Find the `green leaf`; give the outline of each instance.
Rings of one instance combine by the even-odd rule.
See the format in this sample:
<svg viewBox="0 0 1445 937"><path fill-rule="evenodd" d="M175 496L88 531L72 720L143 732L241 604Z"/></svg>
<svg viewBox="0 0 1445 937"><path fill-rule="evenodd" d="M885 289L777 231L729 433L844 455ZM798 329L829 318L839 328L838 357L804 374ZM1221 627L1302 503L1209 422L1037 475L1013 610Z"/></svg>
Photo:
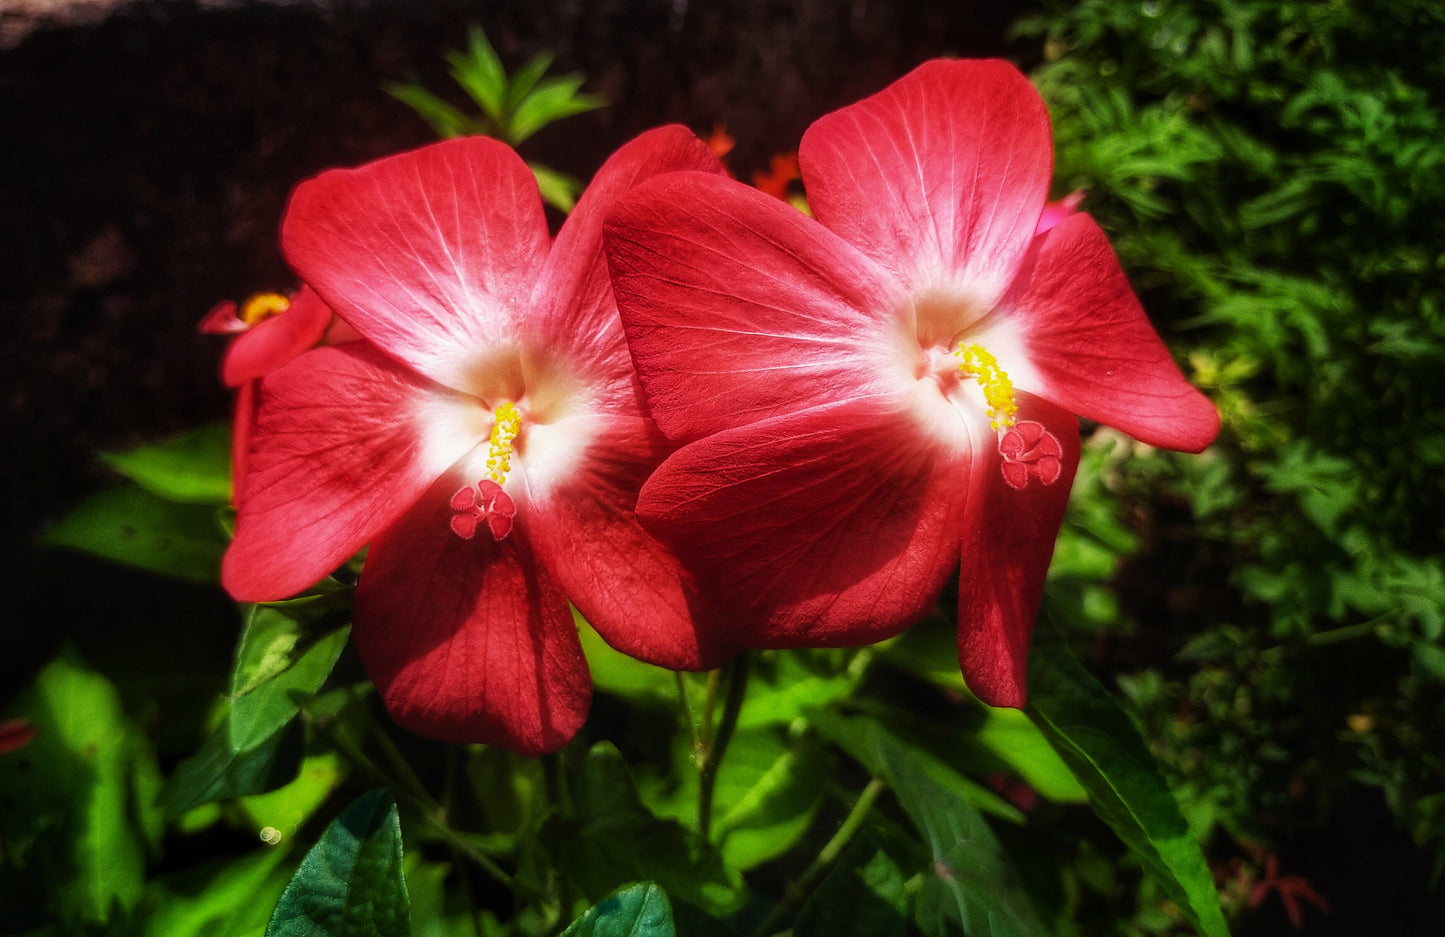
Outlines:
<svg viewBox="0 0 1445 937"><path fill-rule="evenodd" d="M1040 730L1031 722L1026 714L1014 709L989 708L984 722L975 733L975 739L1016 771L1022 779L1047 800L1064 803L1079 803L1087 799L1086 791Z"/></svg>
<svg viewBox="0 0 1445 937"><path fill-rule="evenodd" d="M674 672L638 660L615 650L573 609L573 615L596 689L620 696L634 703L675 706L678 698L677 681Z"/></svg>
<svg viewBox="0 0 1445 937"><path fill-rule="evenodd" d="M469 33L468 51L465 55L453 52L446 56L454 79L499 127L506 120L508 83L504 67L481 29L474 26Z"/></svg>
<svg viewBox="0 0 1445 937"><path fill-rule="evenodd" d="M930 937L956 933L960 926L969 937L1045 937L1046 932L1011 863L981 814L969 802L966 780L930 756L897 740L872 719L821 714L815 725L828 736L839 739L888 784L927 848L929 867L924 871L915 911L917 924Z"/></svg>
<svg viewBox="0 0 1445 937"><path fill-rule="evenodd" d="M295 778L281 787L264 793L242 796L236 801L240 811L250 820L251 826L266 842L273 844L289 840L323 805L332 793L346 778L350 764L334 751L326 750L305 756Z"/></svg>
<svg viewBox="0 0 1445 937"><path fill-rule="evenodd" d="M795 937L904 937L908 932L908 894L905 874L891 856L870 839L862 839L852 844L803 905L792 930Z"/></svg>
<svg viewBox="0 0 1445 937"><path fill-rule="evenodd" d="M216 423L173 440L125 452L102 454L102 459L114 469L157 496L179 502L218 505L229 505L231 497L230 426Z"/></svg>
<svg viewBox="0 0 1445 937"><path fill-rule="evenodd" d="M228 728L222 725L197 753L182 761L168 780L161 796L167 819L173 820L197 806L219 800L276 790L295 779L301 763L304 736L299 724L293 723L285 730L274 734L256 747L246 752L238 752L230 745Z"/></svg>
<svg viewBox="0 0 1445 937"><path fill-rule="evenodd" d="M281 609L258 605L250 608L241 640L238 646L232 678L231 707L227 720L230 745L238 753L252 750L291 721L304 703L317 692L330 674L346 642L350 627L340 627L311 640L297 617Z"/></svg>
<svg viewBox="0 0 1445 937"><path fill-rule="evenodd" d="M505 139L514 146L519 145L533 134L547 125L563 118L604 107L606 102L598 97L576 93L585 79L575 74L543 80L513 111L505 129Z"/></svg>
<svg viewBox="0 0 1445 937"><path fill-rule="evenodd" d="M824 707L849 695L859 680L835 665L836 656L830 651L794 650L780 653L758 653L754 657L746 702L739 717L738 729L787 725L810 710Z"/></svg>
<svg viewBox="0 0 1445 937"><path fill-rule="evenodd" d="M646 883L621 889L585 912L562 932L561 937L674 937L676 931L669 903L663 890L654 884Z"/></svg>
<svg viewBox="0 0 1445 937"><path fill-rule="evenodd" d="M422 86L413 83L387 85L384 90L393 97L407 105L428 123L440 138L449 139L480 131L472 119Z"/></svg>
<svg viewBox="0 0 1445 937"><path fill-rule="evenodd" d="M145 902L149 911L144 918L143 937L238 937L262 933L274 903L281 895L289 877L286 867L287 849L268 847L247 854L238 859L213 860L201 866L155 880L148 883Z"/></svg>
<svg viewBox="0 0 1445 937"><path fill-rule="evenodd" d="M624 883L653 880L674 897L722 915L737 910L746 899L741 876L726 867L719 853L696 833L676 821L659 819L643 806L621 755L609 743L599 743L588 752L574 779L574 817L555 818L548 824L547 837L558 864L589 898L596 902Z"/></svg>
<svg viewBox="0 0 1445 937"><path fill-rule="evenodd" d="M121 564L194 581L215 582L219 577L220 560L227 544L217 520L217 510L213 506L182 504L161 498L134 484L128 484L91 496L44 535L43 542L82 551Z"/></svg>
<svg viewBox="0 0 1445 937"><path fill-rule="evenodd" d="M569 213L574 209L578 197L583 187L582 183L575 178L535 163L528 163L538 183L541 196L546 203L565 213Z"/></svg>
<svg viewBox="0 0 1445 937"><path fill-rule="evenodd" d="M1207 937L1227 937L1228 930L1207 863L1176 802L1133 723L1106 690L1071 657L1056 630L1043 621L1034 633L1029 666L1030 702L1026 710L1087 791L1095 811L1134 852L1198 930Z"/></svg>
<svg viewBox="0 0 1445 937"><path fill-rule="evenodd" d="M807 735L785 743L774 730L740 730L733 736L719 768L714 796L715 828L722 854L729 867L744 871L785 853L808 831L823 794L825 760L817 745Z"/></svg>
<svg viewBox="0 0 1445 937"><path fill-rule="evenodd" d="M304 859L279 902L266 930L266 937L410 937L409 903L402 865L402 842L397 806L384 791L377 790L361 797L333 821Z"/></svg>
<svg viewBox="0 0 1445 937"><path fill-rule="evenodd" d="M48 665L5 715L26 718L38 731L31 743L0 760L0 820L8 869L0 878L0 905L17 910L7 917L7 925L19 926L18 909L30 906L42 894L54 918L72 929L82 923L103 924L111 919L115 907L134 909L142 893L146 859L146 829L154 806L148 780L158 772L145 739L126 716L114 686L104 676L89 670L68 652Z"/></svg>

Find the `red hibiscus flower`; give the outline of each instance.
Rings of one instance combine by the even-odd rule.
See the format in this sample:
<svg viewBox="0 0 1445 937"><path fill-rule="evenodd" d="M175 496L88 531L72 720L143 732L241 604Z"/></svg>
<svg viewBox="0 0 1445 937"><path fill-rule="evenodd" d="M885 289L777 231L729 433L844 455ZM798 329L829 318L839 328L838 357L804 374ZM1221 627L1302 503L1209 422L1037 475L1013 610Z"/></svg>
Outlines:
<svg viewBox="0 0 1445 937"><path fill-rule="evenodd" d="M291 265L366 341L312 350L264 379L235 540L224 559L223 582L239 601L272 601L301 591L370 542L355 598L354 640L363 664L399 724L440 740L497 743L528 754L556 750L585 720L591 687L568 600L616 647L642 659L679 669L713 667L735 649L695 622L696 596L675 557L641 530L634 513L636 494L650 471L670 450L643 407L601 252L601 220L618 196L642 179L669 170L721 171L704 144L681 127L668 127L641 136L608 160L553 244L532 173L512 149L483 137L454 139L354 169L329 171L297 187L283 223L282 247Z"/></svg>
<svg viewBox="0 0 1445 937"><path fill-rule="evenodd" d="M219 303L199 323L201 333L235 336L226 348L221 361L221 376L224 384L237 390L232 431L232 488L238 495L243 485L256 409L256 384L264 376L317 345L327 333L333 318L331 311L310 288L304 286L290 297L272 293L255 294L238 307L232 300Z"/></svg>
<svg viewBox="0 0 1445 937"><path fill-rule="evenodd" d="M607 224L607 248L616 293L637 370L659 428L682 447L648 480L637 506L645 527L682 554L710 592L744 613L742 641L761 647L854 645L896 635L932 606L951 571L960 568L960 663L971 690L989 704L1022 706L1027 643L1080 451L1076 414L1113 426L1148 444L1198 452L1216 436L1218 413L1183 377L1151 327L1098 226L1066 201L1044 213L1052 166L1050 126L1042 99L1018 70L1000 61L934 61L870 98L820 119L804 136L798 157L814 220L749 187L709 175L679 174L651 181L622 200Z"/></svg>

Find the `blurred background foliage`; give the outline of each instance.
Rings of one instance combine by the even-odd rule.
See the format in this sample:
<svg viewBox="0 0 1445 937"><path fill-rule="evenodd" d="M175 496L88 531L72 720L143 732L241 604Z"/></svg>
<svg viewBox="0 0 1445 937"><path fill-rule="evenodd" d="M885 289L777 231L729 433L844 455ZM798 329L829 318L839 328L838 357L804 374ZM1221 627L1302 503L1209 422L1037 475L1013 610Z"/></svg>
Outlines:
<svg viewBox="0 0 1445 937"><path fill-rule="evenodd" d="M1218 823L1238 842L1276 849L1330 820L1363 786L1380 791L1394 820L1424 850L1436 885L1445 866L1445 560L1441 537L1445 516L1445 149L1445 10L1433 2L1275 2L1271 0L1052 1L1016 25L1016 34L1041 41L1046 61L1034 74L1054 117L1058 192L1083 188L1149 310L1191 376L1219 404L1225 423L1219 442L1200 458L1152 451L1108 431L1093 434L1053 573L1058 620L1115 674L1201 832Z"/></svg>

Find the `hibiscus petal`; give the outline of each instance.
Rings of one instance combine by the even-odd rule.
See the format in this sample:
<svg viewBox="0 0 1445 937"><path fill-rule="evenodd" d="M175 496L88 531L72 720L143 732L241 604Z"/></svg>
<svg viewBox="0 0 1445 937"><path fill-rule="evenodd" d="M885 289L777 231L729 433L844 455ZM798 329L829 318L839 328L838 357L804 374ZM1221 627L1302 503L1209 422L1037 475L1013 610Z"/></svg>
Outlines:
<svg viewBox="0 0 1445 937"><path fill-rule="evenodd" d="M722 164L691 131L674 124L648 131L617 150L597 173L561 229L533 293L527 329L553 357L567 363L556 368L589 374L599 385L617 391L618 404L636 411L631 359L614 300L602 244L603 221L618 199L640 183L664 172L695 171L723 174Z"/></svg>
<svg viewBox="0 0 1445 937"><path fill-rule="evenodd" d="M996 449L973 464L962 545L959 596L959 658L965 681L976 697L991 705L1021 708L1025 701L1028 646L1044 583L1080 456L1079 430L1073 414L1030 396L1020 394L1020 417L1041 424L1058 441L1062 456L1055 461L1061 470L1050 484L1022 473L1022 478L1009 478Z"/></svg>
<svg viewBox="0 0 1445 937"><path fill-rule="evenodd" d="M430 378L459 390L485 394L476 351L510 339L549 250L549 234L535 179L525 163L506 145L485 137L463 137L383 159L355 169L331 170L301 184L293 194L282 225L282 247L289 262L332 308L369 340Z"/></svg>
<svg viewBox="0 0 1445 937"><path fill-rule="evenodd" d="M1197 453L1214 440L1220 424L1215 405L1187 382L1149 322L1102 231L1088 215L1078 214L1066 218L1039 239L1037 255L1015 290L1002 302L1009 326L1018 330L1037 384L1031 387L1022 373L1015 376L1015 383L1077 414L1114 427L1150 445Z"/></svg>
<svg viewBox="0 0 1445 937"><path fill-rule="evenodd" d="M1014 66L998 60L948 61L928 62L879 93L817 120L804 135L799 153L809 204L817 219L899 277L914 292L937 288L963 296L980 311L989 309L1007 288L1020 266L1045 203L1052 169L1052 144L1048 115L1040 95Z"/></svg>
<svg viewBox="0 0 1445 937"><path fill-rule="evenodd" d="M921 439L912 418L882 409L871 402L850 400L716 434L683 448L662 464L643 488L637 508L645 528L674 548L721 607L740 612L741 640L759 647L844 646L873 642L897 634L931 607L956 560L964 501L968 452Z"/></svg>
<svg viewBox="0 0 1445 937"><path fill-rule="evenodd" d="M447 501L461 477L450 472L371 547L357 588L353 638L362 663L396 723L416 733L449 742L497 744L529 756L554 751L566 744L585 721L591 693L587 667L566 599L516 536L500 542L486 536L464 541L448 529L451 509Z"/></svg>
<svg viewBox="0 0 1445 937"><path fill-rule="evenodd" d="M236 536L223 561L222 579L225 586L238 601L275 601L297 593L333 570L376 534L400 516L442 472L486 435L487 415L473 401L416 376L366 343L312 350L263 380L244 485L239 494Z"/></svg>
<svg viewBox="0 0 1445 937"><path fill-rule="evenodd" d="M244 487L244 480L248 467L252 435L257 413L257 391L258 381L252 380L243 383L238 387L234 405L231 439L231 462L232 502L237 501Z"/></svg>
<svg viewBox="0 0 1445 937"><path fill-rule="evenodd" d="M854 249L792 207L723 176L677 172L646 182L621 200L606 224L606 245L616 297L635 364L656 423L670 439L686 441L772 416L836 400L891 393L914 379L906 346L913 344L911 303L887 286L885 274Z"/></svg>
<svg viewBox="0 0 1445 937"><path fill-rule="evenodd" d="M303 286L291 299L287 308L281 313L269 316L231 341L222 359L221 372L223 382L230 387L240 386L243 382L261 378L318 344L326 332L332 317L331 310L310 287Z"/></svg>
<svg viewBox="0 0 1445 937"><path fill-rule="evenodd" d="M634 514L639 490L667 450L665 439L644 417L611 420L563 482L532 499L528 534L543 565L556 576L567 596L585 618L614 648L647 662L672 669L703 670L720 665L741 647L725 629L719 612L701 598L675 555L643 530Z"/></svg>

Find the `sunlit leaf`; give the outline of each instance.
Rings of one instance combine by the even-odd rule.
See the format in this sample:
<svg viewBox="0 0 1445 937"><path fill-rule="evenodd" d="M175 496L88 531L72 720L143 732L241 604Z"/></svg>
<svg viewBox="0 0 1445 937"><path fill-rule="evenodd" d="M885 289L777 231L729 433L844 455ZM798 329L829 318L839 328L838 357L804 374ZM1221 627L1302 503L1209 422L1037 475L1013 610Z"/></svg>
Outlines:
<svg viewBox="0 0 1445 937"><path fill-rule="evenodd" d="M263 933L272 909L282 893L289 878L287 867L288 850L276 847L263 847L237 858L216 859L202 865L148 883L145 902L147 910L143 920L143 937L258 937Z"/></svg>
<svg viewBox="0 0 1445 937"><path fill-rule="evenodd" d="M231 747L239 753L251 750L282 728L295 717L301 707L325 682L345 645L350 627L338 628L313 638L295 616L280 609L257 605L250 608L233 669L230 712L226 721Z"/></svg>
<svg viewBox="0 0 1445 937"><path fill-rule="evenodd" d="M1044 621L1035 631L1030 655L1028 716L1038 725L1087 791L1094 810L1133 851L1200 932L1208 937L1227 937L1228 931L1210 871L1200 848L1136 728L1111 696L1070 656L1057 632Z"/></svg>
<svg viewBox="0 0 1445 937"><path fill-rule="evenodd" d="M657 885L648 883L635 885L619 890L585 912L562 932L562 937L674 937L676 930L666 895Z"/></svg>
<svg viewBox="0 0 1445 937"><path fill-rule="evenodd" d="M385 792L377 790L361 797L336 819L307 854L278 903L266 931L267 937L410 937L409 901L402 866L402 839L396 805Z"/></svg>
<svg viewBox="0 0 1445 937"><path fill-rule="evenodd" d="M230 427L223 423L205 427L174 440L125 452L103 454L102 458L114 469L157 496L179 502L220 505L229 503L231 496Z"/></svg>
<svg viewBox="0 0 1445 937"><path fill-rule="evenodd" d="M528 163L538 183L541 196L546 203L565 213L571 213L584 186L579 180L536 163Z"/></svg>
<svg viewBox="0 0 1445 937"><path fill-rule="evenodd" d="M806 736L785 743L774 730L739 730L733 737L720 764L714 796L715 833L728 866L744 871L785 853L807 832L822 797L825 776L823 752Z"/></svg>
<svg viewBox="0 0 1445 937"><path fill-rule="evenodd" d="M68 653L49 664L11 706L7 717L23 717L37 729L32 742L0 759L0 821L8 867L0 880L0 899L17 913L7 915L7 925L20 926L19 909L32 906L36 894L11 890L42 889L53 918L69 926L110 921L115 908L134 909L141 895L145 872L147 828L155 808L150 780L158 774L148 744L123 711L118 693L105 677L90 670Z"/></svg>

